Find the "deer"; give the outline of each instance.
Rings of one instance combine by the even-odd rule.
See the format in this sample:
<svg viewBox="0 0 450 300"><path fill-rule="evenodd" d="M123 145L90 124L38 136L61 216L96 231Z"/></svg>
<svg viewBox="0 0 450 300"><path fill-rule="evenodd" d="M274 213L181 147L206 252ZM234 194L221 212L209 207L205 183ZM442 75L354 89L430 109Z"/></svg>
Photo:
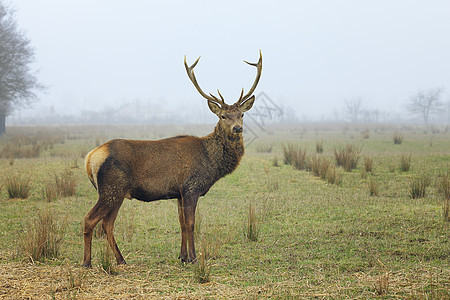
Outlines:
<svg viewBox="0 0 450 300"><path fill-rule="evenodd" d="M254 92L260 79L262 70L262 55L260 50L258 63L244 62L257 68L257 73L253 84L245 96L243 87L238 101L229 106L217 89L218 97L204 92L200 87L193 71L199 61L200 57L189 67L184 56L184 64L188 77L202 97L206 99L209 108L219 119L212 133L204 137L188 136L177 136L159 140L140 140L114 139L92 150L86 155L85 164L88 177L98 193L98 201L84 218L84 255L83 266L91 268L91 250L93 231L97 223L101 220L104 232L118 264L127 264L118 247L113 234L114 223L124 199L135 199L146 202L168 199L177 199L179 220L181 231L181 248L179 258L182 263L196 262L194 239L195 213L199 197L204 196L218 180L236 169L244 155L243 124L244 113L252 108L255 100Z"/></svg>

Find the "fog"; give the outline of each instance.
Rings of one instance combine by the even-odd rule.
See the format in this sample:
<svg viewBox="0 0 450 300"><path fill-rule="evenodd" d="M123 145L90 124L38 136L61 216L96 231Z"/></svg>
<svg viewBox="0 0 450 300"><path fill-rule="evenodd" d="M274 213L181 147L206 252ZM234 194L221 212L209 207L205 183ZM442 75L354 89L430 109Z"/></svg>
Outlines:
<svg viewBox="0 0 450 300"><path fill-rule="evenodd" d="M379 110L394 115L401 112L409 96L420 89L444 87L443 102L448 101L450 92L450 1L413 1L409 0L387 1L233 1L130 1L44 0L38 1L14 0L18 25L25 31L36 51L36 69L42 82L48 86L47 92L39 94L39 101L31 108L14 113L10 119L27 116L52 114L67 115L80 115L85 111L98 112L119 111L131 103L140 103L139 107L174 116L181 114L195 122L211 119L205 100L200 96L187 77L183 64L184 54L191 64L201 54L201 59L195 70L198 81L204 91L216 93L219 88L227 102L235 102L242 87L249 90L257 70L241 61L257 61L259 48L263 56L263 74L255 94L263 92L280 107L295 113L299 120L320 120L332 118L340 112L346 99L360 98L367 109ZM199 114L209 115L199 120Z"/></svg>

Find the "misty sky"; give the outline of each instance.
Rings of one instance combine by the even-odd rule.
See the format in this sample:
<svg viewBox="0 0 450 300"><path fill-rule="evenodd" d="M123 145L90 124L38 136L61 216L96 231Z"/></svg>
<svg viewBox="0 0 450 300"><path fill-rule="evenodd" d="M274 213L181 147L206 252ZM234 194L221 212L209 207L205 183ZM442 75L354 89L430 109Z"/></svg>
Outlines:
<svg viewBox="0 0 450 300"><path fill-rule="evenodd" d="M137 98L159 102L168 110L187 109L204 109L207 103L197 92L187 77L183 64L184 54L192 64L199 55L203 56L195 69L197 78L204 91L213 93L219 88L228 103L236 101L242 87L249 89L255 77L255 68L244 64L242 60L257 61L259 48L263 54L263 74L256 92L264 91L280 105L293 107L299 116L320 117L342 109L344 99L361 97L365 106L372 109L400 110L409 96L420 89L444 87L446 102L450 94L450 1L381 0L373 1L351 0L303 1L192 1L39 0L13 0L18 24L27 34L36 50L36 63L42 82L50 87L46 94L40 94L41 101L33 107L54 105L57 112L76 112L82 109L100 110L107 105L114 106Z"/></svg>

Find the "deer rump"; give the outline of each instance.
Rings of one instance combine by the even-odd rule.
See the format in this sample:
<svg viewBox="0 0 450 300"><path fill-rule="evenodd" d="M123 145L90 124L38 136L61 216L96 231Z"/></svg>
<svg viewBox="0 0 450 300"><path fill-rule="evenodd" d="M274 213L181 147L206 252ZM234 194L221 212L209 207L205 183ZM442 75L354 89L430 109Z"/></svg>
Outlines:
<svg viewBox="0 0 450 300"><path fill-rule="evenodd" d="M139 200L147 202L165 199L179 198L188 193L192 193L201 196L205 195L214 183L219 179L222 172L212 172L213 166L217 164L209 158L202 142L199 138L190 136L179 136L156 141L124 140L120 139L112 140L93 150L86 157L86 169L91 182L100 194L111 196L114 202L119 197Z"/></svg>

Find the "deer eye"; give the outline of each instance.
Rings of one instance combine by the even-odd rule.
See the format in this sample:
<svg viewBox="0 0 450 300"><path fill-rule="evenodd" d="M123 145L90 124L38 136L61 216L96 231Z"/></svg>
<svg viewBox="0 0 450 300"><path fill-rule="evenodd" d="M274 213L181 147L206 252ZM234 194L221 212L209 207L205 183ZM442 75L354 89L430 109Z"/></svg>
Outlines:
<svg viewBox="0 0 450 300"><path fill-rule="evenodd" d="M241 115L241 118L245 117L244 116L243 112Z"/></svg>
<svg viewBox="0 0 450 300"><path fill-rule="evenodd" d="M225 119L227 118L223 115L221 115L221 119Z"/></svg>

